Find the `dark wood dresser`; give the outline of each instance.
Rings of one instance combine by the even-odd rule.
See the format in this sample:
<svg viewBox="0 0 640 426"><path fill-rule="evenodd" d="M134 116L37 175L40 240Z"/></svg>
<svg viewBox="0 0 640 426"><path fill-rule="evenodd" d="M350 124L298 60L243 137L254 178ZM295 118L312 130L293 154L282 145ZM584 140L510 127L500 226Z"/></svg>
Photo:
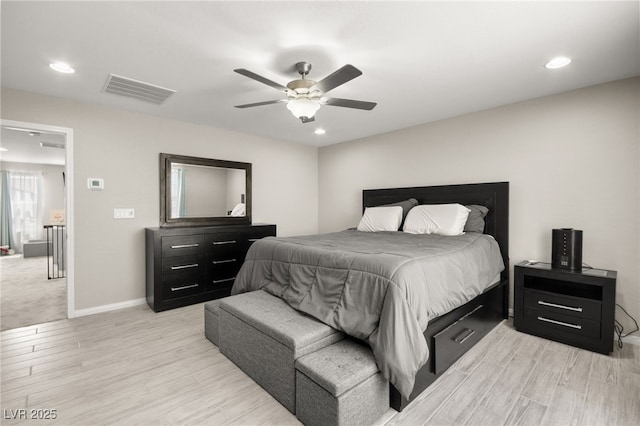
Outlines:
<svg viewBox="0 0 640 426"><path fill-rule="evenodd" d="M585 269L580 272L552 268L550 264L538 262L531 263L524 261L514 267L514 325L517 330L608 355L613 349L616 281L617 275L616 271L597 269Z"/></svg>
<svg viewBox="0 0 640 426"><path fill-rule="evenodd" d="M157 228L146 228L146 298L150 307L157 312L228 296L237 274L252 243L260 238L276 235L276 226L264 224L248 225Z"/></svg>

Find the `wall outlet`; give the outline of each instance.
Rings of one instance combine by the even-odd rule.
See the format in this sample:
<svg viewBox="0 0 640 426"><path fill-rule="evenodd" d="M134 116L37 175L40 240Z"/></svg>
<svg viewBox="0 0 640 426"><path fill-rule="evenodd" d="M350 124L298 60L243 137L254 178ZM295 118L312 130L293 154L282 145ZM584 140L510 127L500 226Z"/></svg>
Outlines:
<svg viewBox="0 0 640 426"><path fill-rule="evenodd" d="M131 219L135 218L135 210L132 208L127 208L125 209L114 209L113 212L113 217L116 219Z"/></svg>

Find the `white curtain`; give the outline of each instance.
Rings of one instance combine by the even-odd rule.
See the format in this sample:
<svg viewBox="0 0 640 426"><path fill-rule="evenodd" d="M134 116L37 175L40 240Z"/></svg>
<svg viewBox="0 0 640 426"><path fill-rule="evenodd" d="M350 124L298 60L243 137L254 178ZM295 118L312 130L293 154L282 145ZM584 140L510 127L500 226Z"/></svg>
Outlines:
<svg viewBox="0 0 640 426"><path fill-rule="evenodd" d="M43 174L39 172L8 171L12 226L11 232L16 246L15 248L17 252L22 252L23 244L31 240L39 240L43 239Z"/></svg>
<svg viewBox="0 0 640 426"><path fill-rule="evenodd" d="M180 167L173 167L171 171L171 218L182 218L186 217L186 170Z"/></svg>

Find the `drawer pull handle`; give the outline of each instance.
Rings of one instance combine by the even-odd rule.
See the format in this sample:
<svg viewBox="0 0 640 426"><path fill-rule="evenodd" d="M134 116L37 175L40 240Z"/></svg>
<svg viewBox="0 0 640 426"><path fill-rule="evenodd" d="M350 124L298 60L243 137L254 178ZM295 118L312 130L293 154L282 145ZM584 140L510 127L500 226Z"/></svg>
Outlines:
<svg viewBox="0 0 640 426"><path fill-rule="evenodd" d="M468 328L464 330L453 339L456 343L461 344L462 344L469 338L477 332Z"/></svg>
<svg viewBox="0 0 640 426"><path fill-rule="evenodd" d="M229 240L227 241L215 241L214 240L213 245L221 245L230 244L234 244L237 242L234 240Z"/></svg>
<svg viewBox="0 0 640 426"><path fill-rule="evenodd" d="M547 322L572 328L580 330L583 327L580 325L572 324L555 320L550 319L538 316L537 319L541 321Z"/></svg>
<svg viewBox="0 0 640 426"><path fill-rule="evenodd" d="M171 245L171 249L175 249L190 248L198 247L199 245L198 243L194 243L192 244L173 245Z"/></svg>
<svg viewBox="0 0 640 426"><path fill-rule="evenodd" d="M211 262L215 265L220 264L231 263L236 262L236 259L234 257L233 259L223 260L219 260Z"/></svg>
<svg viewBox="0 0 640 426"><path fill-rule="evenodd" d="M247 240L250 242L255 242L261 239L262 238L251 238Z"/></svg>
<svg viewBox="0 0 640 426"><path fill-rule="evenodd" d="M574 307L563 305L547 302L539 300L538 303L540 305L548 306L578 312L582 312L584 308L580 307Z"/></svg>
<svg viewBox="0 0 640 426"><path fill-rule="evenodd" d="M196 284L189 285L178 287L171 287L171 291L178 291L193 288L195 288L199 286L200 285L196 283Z"/></svg>
<svg viewBox="0 0 640 426"><path fill-rule="evenodd" d="M235 280L236 277L233 277L224 279L217 280L213 280L213 283L216 284L220 283L227 282Z"/></svg>
<svg viewBox="0 0 640 426"><path fill-rule="evenodd" d="M172 265L171 270L178 270L197 267L200 265L196 263L194 264L182 265L177 266L173 266Z"/></svg>

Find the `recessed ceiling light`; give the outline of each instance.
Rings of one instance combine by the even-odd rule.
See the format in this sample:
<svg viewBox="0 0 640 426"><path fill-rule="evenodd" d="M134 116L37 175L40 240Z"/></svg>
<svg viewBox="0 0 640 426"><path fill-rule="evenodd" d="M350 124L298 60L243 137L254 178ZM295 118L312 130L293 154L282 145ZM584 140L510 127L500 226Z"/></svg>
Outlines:
<svg viewBox="0 0 640 426"><path fill-rule="evenodd" d="M8 151L8 149L3 147L0 147L0 152Z"/></svg>
<svg viewBox="0 0 640 426"><path fill-rule="evenodd" d="M571 59L567 57L556 57L545 64L545 68L550 69L555 69L564 67L571 63Z"/></svg>
<svg viewBox="0 0 640 426"><path fill-rule="evenodd" d="M75 71L69 64L62 62L55 62L48 65L52 68L52 69L59 72L64 73L70 74L75 72Z"/></svg>
<svg viewBox="0 0 640 426"><path fill-rule="evenodd" d="M325 130L321 128L318 128L313 132L318 135L322 135L326 133L326 131Z"/></svg>

